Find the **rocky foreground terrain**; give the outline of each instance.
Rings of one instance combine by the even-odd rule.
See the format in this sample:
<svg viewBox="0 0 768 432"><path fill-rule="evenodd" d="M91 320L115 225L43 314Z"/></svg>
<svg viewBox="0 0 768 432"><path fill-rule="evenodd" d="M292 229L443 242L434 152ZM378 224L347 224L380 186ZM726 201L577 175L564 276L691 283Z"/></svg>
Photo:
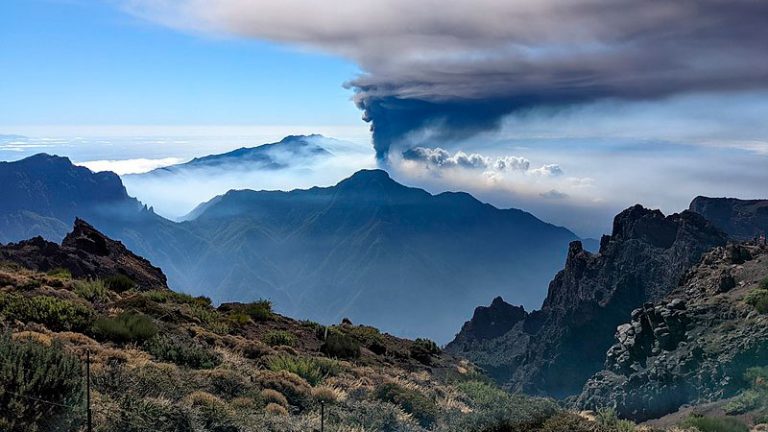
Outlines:
<svg viewBox="0 0 768 432"><path fill-rule="evenodd" d="M616 342L608 351L604 369L589 380L576 404L587 408L614 406L621 417L643 420L663 416L683 406L733 397L750 384L744 377L749 368L768 366L768 309L768 247L762 244L742 243L716 248L704 256L701 262L689 272L679 286L659 301L647 303L631 312L631 320L617 327Z"/></svg>
<svg viewBox="0 0 768 432"><path fill-rule="evenodd" d="M496 299L489 308L481 307L446 349L450 353L470 359L511 390L560 397L578 394L589 377L602 368L606 350L612 344L616 326L625 321L632 310L646 302L662 299L703 255L713 247L725 245L727 236L698 214L688 211L667 216L656 210L650 210L638 205L625 210L615 217L612 235L602 237L599 253L593 254L583 249L580 242L571 243L565 267L550 284L548 294L541 309L530 313Z"/></svg>

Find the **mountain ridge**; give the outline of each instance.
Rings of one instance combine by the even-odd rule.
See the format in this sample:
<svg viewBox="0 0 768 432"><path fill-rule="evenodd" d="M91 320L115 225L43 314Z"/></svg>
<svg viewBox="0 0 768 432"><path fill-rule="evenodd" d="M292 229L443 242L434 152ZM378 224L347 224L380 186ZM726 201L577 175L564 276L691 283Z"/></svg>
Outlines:
<svg viewBox="0 0 768 432"><path fill-rule="evenodd" d="M467 306L502 294L534 299L564 257L566 244L577 237L567 229L548 224L519 209L497 209L465 193L430 194L423 190L402 185L379 169L359 172L335 186L289 191L232 191L200 207L197 217L181 223L170 222L129 196L118 182L110 199L119 204L111 215L90 208L68 208L64 220L44 212L33 217L56 224L58 241L63 230L76 216L84 216L98 228L164 268L173 287L191 293L208 295L218 302L266 297L274 300L279 311L332 323L346 317L365 320L392 332L446 340L463 320L458 316ZM65 197L72 186L63 180L54 185L60 189L34 190L42 201L53 192ZM50 231L30 222L21 222L26 229L15 234L21 238L39 234L50 236ZM65 159L59 161L65 169L89 174L86 185L95 178L120 179L106 174L94 174L84 168L72 168ZM434 298L448 299L435 308ZM25 204L19 200L16 210L24 211ZM0 223L11 216L0 214ZM29 177L42 172L32 170Z"/></svg>

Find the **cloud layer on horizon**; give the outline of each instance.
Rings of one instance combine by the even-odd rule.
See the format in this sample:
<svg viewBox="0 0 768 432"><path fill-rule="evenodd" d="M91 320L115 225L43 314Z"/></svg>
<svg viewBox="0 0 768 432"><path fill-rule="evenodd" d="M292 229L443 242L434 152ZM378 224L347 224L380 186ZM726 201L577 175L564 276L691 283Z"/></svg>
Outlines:
<svg viewBox="0 0 768 432"><path fill-rule="evenodd" d="M749 0L695 0L638 2L631 0L527 0L511 2L492 0L454 0L432 1L387 0L335 1L288 0L267 4L243 0L126 0L126 8L137 15L177 28L263 39L343 56L355 61L365 73L348 83L356 91L355 101L371 123L378 157L387 157L390 147L427 128L433 140L457 140L498 128L507 115L541 107L556 108L612 99L630 101L655 100L684 94L762 89L768 87L768 56L763 55L768 41L768 2Z"/></svg>

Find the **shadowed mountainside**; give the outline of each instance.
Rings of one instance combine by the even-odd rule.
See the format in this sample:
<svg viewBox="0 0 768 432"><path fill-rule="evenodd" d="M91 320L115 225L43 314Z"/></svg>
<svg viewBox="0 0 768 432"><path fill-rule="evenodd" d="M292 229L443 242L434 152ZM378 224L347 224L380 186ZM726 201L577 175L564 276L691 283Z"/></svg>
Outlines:
<svg viewBox="0 0 768 432"><path fill-rule="evenodd" d="M689 209L700 214L709 220L716 226L726 232L733 240L751 240L768 234L768 200L743 200L731 198L711 198L700 196L691 201Z"/></svg>
<svg viewBox="0 0 768 432"><path fill-rule="evenodd" d="M542 222L530 214L516 209L502 210L480 202L465 193L430 194L422 190L401 185L380 170L362 171L334 186L289 192L267 191L232 191L198 207L194 219L180 224L166 220L127 195L118 177L110 173L93 173L61 157L41 155L0 166L0 175L14 192L4 199L0 220L4 243L38 235L59 242L74 219L80 216L164 269L173 288L197 295L207 295L217 302L270 298L281 312L325 322L338 322L342 317L365 321L400 335L426 336L442 341L449 339L473 305L502 294L531 305L539 299L546 283L565 257L566 245L577 237L568 230Z"/></svg>
<svg viewBox="0 0 768 432"><path fill-rule="evenodd" d="M687 270L696 263L704 253L713 247L725 244L725 235L702 217L689 211L665 217L661 212L636 205L617 215L614 221L612 234L602 238L599 254L584 251L579 241L571 244L564 269L558 273L550 284L548 294L540 310L525 314L501 301L494 301L490 308L478 308L473 318L446 348L449 352L466 357L487 370L493 377L513 390L563 397L578 393L586 380L602 367L605 352L612 343L616 326L626 320L632 310L646 302L660 299L675 287ZM472 329L487 327L487 316L504 315L505 321L491 332L477 332Z"/></svg>

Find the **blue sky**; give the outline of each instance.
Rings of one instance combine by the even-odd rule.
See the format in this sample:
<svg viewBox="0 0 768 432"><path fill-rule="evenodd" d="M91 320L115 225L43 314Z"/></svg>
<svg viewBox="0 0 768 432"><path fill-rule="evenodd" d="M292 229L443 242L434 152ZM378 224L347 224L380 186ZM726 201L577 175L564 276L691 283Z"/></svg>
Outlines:
<svg viewBox="0 0 768 432"><path fill-rule="evenodd" d="M349 100L352 92L341 85L359 72L355 64L337 57L289 49L265 42L227 37L202 37L148 23L124 12L116 2L93 0L4 0L0 9L0 119L0 125L113 124L218 124L265 124L346 125L360 123L360 113Z"/></svg>
<svg viewBox="0 0 768 432"><path fill-rule="evenodd" d="M720 2L705 10L684 2L674 7L632 0L570 0L574 8L556 7L561 0L447 0L437 10L428 2L408 0L79 0L2 0L0 16L0 160L19 159L41 151L68 156L77 163L128 174L199 156L277 141L285 135L319 133L354 143L338 152L333 165L299 170L236 187L288 189L335 182L361 168L384 167L400 182L434 191L463 190L497 206L521 208L586 236L597 236L609 230L613 214L637 202L668 212L683 210L695 195L765 198L768 191L768 57L764 56L768 37L764 2ZM203 196L182 187L128 190L146 202L176 216L233 184L214 184ZM352 98L353 93L378 131L373 138ZM424 160L402 157L417 146ZM183 195L189 199L184 208L170 198ZM381 159L374 160L373 141Z"/></svg>

